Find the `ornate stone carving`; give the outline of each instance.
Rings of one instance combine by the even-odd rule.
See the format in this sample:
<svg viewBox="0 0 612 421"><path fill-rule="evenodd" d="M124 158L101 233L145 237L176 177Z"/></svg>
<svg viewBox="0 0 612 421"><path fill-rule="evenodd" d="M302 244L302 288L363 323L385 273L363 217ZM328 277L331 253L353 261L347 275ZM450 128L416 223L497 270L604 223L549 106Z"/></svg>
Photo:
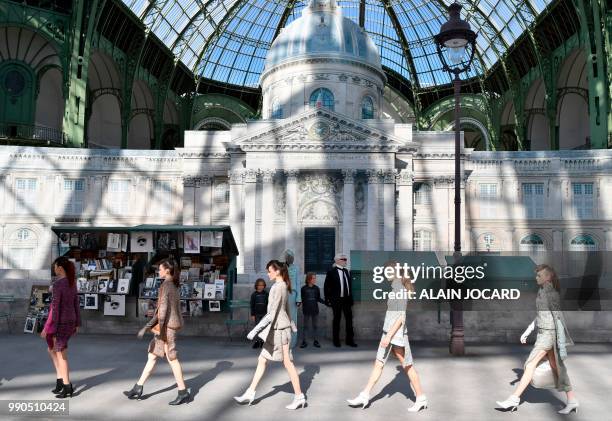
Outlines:
<svg viewBox="0 0 612 421"><path fill-rule="evenodd" d="M285 170L285 174L287 179L287 182L297 182L299 173L299 170Z"/></svg>
<svg viewBox="0 0 612 421"><path fill-rule="evenodd" d="M286 194L287 192L284 183L276 182L274 185L274 193L275 207L274 205L275 217L277 219L285 219L286 215Z"/></svg>
<svg viewBox="0 0 612 421"><path fill-rule="evenodd" d="M337 222L339 218L336 208L333 204L325 201L315 201L306 206L302 213L302 221L315 221L322 222L320 221L328 222L332 221Z"/></svg>
<svg viewBox="0 0 612 421"><path fill-rule="evenodd" d="M244 179L246 183L256 183L257 179L257 176L259 171L256 169L246 169L244 175Z"/></svg>
<svg viewBox="0 0 612 421"><path fill-rule="evenodd" d="M396 176L396 183L399 185L412 185L414 177L412 172L410 170L402 169Z"/></svg>
<svg viewBox="0 0 612 421"><path fill-rule="evenodd" d="M366 170L366 174L367 180L369 184L378 183L380 183L380 178L382 174L382 170L374 170L370 169L372 170Z"/></svg>
<svg viewBox="0 0 612 421"><path fill-rule="evenodd" d="M182 177L183 185L185 187L195 187L198 179L197 177L189 176L185 176L187 177Z"/></svg>
<svg viewBox="0 0 612 421"><path fill-rule="evenodd" d="M353 184L355 181L356 170L350 169L345 169L341 171L344 179L344 184Z"/></svg>
<svg viewBox="0 0 612 421"><path fill-rule="evenodd" d="M386 184L390 184L395 183L396 176L397 172L397 170L393 169L390 169L382 171L383 182Z"/></svg>
<svg viewBox="0 0 612 421"><path fill-rule="evenodd" d="M356 211L358 216L363 216L365 213L365 187L364 182L360 180L354 185L356 186L355 193L355 205Z"/></svg>
<svg viewBox="0 0 612 421"><path fill-rule="evenodd" d="M299 183L299 190L304 194L310 193L310 194L321 197L333 197L340 193L340 181L333 177L328 175L306 175Z"/></svg>
<svg viewBox="0 0 612 421"><path fill-rule="evenodd" d="M244 170L233 170L228 172L230 183L231 184L242 184L244 180Z"/></svg>
<svg viewBox="0 0 612 421"><path fill-rule="evenodd" d="M272 183L274 178L275 173L276 175L276 170L270 169L266 169L261 171L263 184L264 183Z"/></svg>

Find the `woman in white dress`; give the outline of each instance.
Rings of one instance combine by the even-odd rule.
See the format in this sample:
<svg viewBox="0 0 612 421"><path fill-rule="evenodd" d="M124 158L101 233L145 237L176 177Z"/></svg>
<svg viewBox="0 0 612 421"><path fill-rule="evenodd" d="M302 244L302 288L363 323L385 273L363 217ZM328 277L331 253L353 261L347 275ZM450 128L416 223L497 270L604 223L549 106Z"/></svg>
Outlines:
<svg viewBox="0 0 612 421"><path fill-rule="evenodd" d="M382 373L385 364L391 352L401 363L417 398L414 404L407 411L415 412L428 407L427 397L422 390L419 376L414 366L408 338L406 323L406 309L408 302L408 293L414 289L410 278L399 278L394 276L386 279L391 282L392 293L388 297L387 306L382 335L375 361L367 385L356 398L347 400L350 406L357 407L361 406L365 409L369 403L371 391L378 381ZM396 267L396 262L387 262L384 267Z"/></svg>
<svg viewBox="0 0 612 421"><path fill-rule="evenodd" d="M233 398L239 403L246 403L251 404L255 398L256 388L265 371L268 361L282 361L287 371L294 390L295 395L292 403L286 406L287 409L295 409L306 406L306 399L301 390L298 373L294 365L290 345L292 333L292 327L290 318L288 314L288 295L292 289L291 281L285 264L276 260L271 260L266 266L269 278L274 283L269 292L267 313L246 337L251 341L257 335L264 341L256 369L251 384L244 394Z"/></svg>

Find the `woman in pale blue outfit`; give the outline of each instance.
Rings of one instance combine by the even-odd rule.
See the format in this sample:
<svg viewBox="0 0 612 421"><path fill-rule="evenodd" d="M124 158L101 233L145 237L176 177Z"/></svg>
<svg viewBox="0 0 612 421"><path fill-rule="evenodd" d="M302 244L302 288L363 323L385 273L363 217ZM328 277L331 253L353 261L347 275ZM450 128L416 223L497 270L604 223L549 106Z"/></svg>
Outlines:
<svg viewBox="0 0 612 421"><path fill-rule="evenodd" d="M288 296L289 310L289 315L296 328L298 325L298 309L301 305L301 292L300 288L293 288L291 292ZM289 276L293 285L299 285L299 267L294 264L294 252L290 249L286 249L282 254L281 259L288 267ZM295 348L297 344L298 335L296 332L291 338L290 346L291 350Z"/></svg>

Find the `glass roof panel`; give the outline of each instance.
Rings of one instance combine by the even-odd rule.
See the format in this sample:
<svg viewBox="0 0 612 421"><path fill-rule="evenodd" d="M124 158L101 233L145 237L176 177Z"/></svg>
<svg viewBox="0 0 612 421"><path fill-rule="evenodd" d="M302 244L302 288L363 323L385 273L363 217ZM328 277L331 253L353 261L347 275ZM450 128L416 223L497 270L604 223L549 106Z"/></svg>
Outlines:
<svg viewBox="0 0 612 421"><path fill-rule="evenodd" d="M196 74L219 81L243 86L256 87L264 67L266 54L279 30L299 17L308 1L284 0L122 0L161 41L166 44L181 61ZM337 0L345 17L359 24L361 11L360 2L365 1L364 28L378 47L383 66L400 74L416 86L427 87L450 83L450 77L442 68L433 39L447 18L447 7L455 0ZM475 64L466 76L477 76L493 66L510 45L516 41L535 19L554 0L467 0L462 2L462 16L478 34Z"/></svg>

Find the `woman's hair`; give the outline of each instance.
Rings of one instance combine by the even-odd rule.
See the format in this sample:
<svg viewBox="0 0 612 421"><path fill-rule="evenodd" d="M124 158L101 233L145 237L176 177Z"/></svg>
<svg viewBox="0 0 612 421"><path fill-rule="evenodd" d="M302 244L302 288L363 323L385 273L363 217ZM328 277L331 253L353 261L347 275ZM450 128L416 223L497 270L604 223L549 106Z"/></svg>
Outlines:
<svg viewBox="0 0 612 421"><path fill-rule="evenodd" d="M264 279L262 278L258 278L255 282L254 286L256 290L258 285L259 284L263 284L265 290L266 284L266 283Z"/></svg>
<svg viewBox="0 0 612 421"><path fill-rule="evenodd" d="M74 264L65 256L60 256L53 262L53 266L57 266L62 267L66 274L66 278L68 279L68 283L71 288L76 288L76 272Z"/></svg>
<svg viewBox="0 0 612 421"><path fill-rule="evenodd" d="M554 288L558 291L560 291L560 282L555 270L550 266L546 264L541 264L536 266L535 270L536 274L540 272L545 270L549 272L551 276L551 282Z"/></svg>
<svg viewBox="0 0 612 421"><path fill-rule="evenodd" d="M176 262L171 258L167 258L163 260L159 263L160 268L162 266L167 269L172 277L172 280L175 286L178 287L180 286L180 282L179 271Z"/></svg>
<svg viewBox="0 0 612 421"><path fill-rule="evenodd" d="M291 281L286 264L277 260L272 260L267 263L266 268L267 269L269 269L269 267L273 267L275 270L279 271L282 277L288 288L288 292L290 293L292 292Z"/></svg>
<svg viewBox="0 0 612 421"><path fill-rule="evenodd" d="M408 276L404 276L400 278L402 284L407 291L414 291L414 286L412 282L413 276L412 270L410 269L409 268L406 274ZM384 264L384 268L388 267L392 267L395 268L398 262L394 260L389 260Z"/></svg>
<svg viewBox="0 0 612 421"><path fill-rule="evenodd" d="M316 280L316 273L314 272L308 272L306 275L305 279L305 283L306 285L308 284L308 280L312 277L315 277Z"/></svg>

